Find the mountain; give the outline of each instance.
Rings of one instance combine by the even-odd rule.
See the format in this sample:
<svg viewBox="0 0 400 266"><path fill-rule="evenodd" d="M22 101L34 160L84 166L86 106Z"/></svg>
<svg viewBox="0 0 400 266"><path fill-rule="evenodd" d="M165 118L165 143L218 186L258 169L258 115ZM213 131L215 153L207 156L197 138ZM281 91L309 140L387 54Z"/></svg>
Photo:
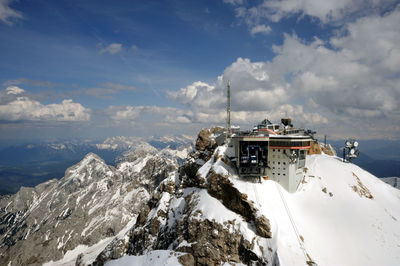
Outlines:
<svg viewBox="0 0 400 266"><path fill-rule="evenodd" d="M191 150L193 138L183 135L182 136L162 137L163 138L150 137L146 138L134 137L125 137L121 136L108 138L102 142L87 140L66 140L47 143L32 143L15 146L7 147L0 150L0 184L0 194L6 194L15 193L19 190L21 186L33 187L41 183L54 178L60 179L68 167L79 162L86 154L92 152L104 159L106 163L115 165L122 153L129 151L143 145L149 144L158 150L165 149L165 155L178 160L181 164L186 156L186 152ZM167 155L172 152L176 154Z"/></svg>
<svg viewBox="0 0 400 266"><path fill-rule="evenodd" d="M150 136L145 138L143 137L133 137L119 136L107 138L104 142L96 145L97 149L110 150L129 150L136 147L140 144L145 142L149 144L159 150L161 150L168 147L172 149L176 149L180 147L185 146L192 143L194 138L192 136L182 135L178 135L176 136L170 136L158 137Z"/></svg>
<svg viewBox="0 0 400 266"><path fill-rule="evenodd" d="M92 153L87 154L79 163L67 169L63 178L59 180L54 179L41 184L33 188L22 187L17 193L11 196L5 196L0 199L0 265L25 265L30 264L37 265L51 261L51 265L64 264L74 264L78 255L82 262L87 263L94 259L101 250L117 235L122 234L133 225L139 212L148 200L152 192L162 180L174 173L178 166L176 162L158 153L141 149L136 149L115 167L107 165L101 158Z"/></svg>
<svg viewBox="0 0 400 266"><path fill-rule="evenodd" d="M398 189L400 189L400 177L387 177L385 178L381 178L381 180L390 185Z"/></svg>
<svg viewBox="0 0 400 266"><path fill-rule="evenodd" d="M202 129L199 134L195 147L179 167L173 151L168 146L161 151L147 143L138 144L120 156L116 167L109 166L95 154L89 154L78 164L68 169L61 180L52 180L32 188L22 188L16 195L0 197L0 265L7 265L11 259L11 265L41 264L46 261L50 265L160 265L220 265L225 263L252 265L398 265L400 261L400 191L387 184L356 165L343 162L339 157L324 155L308 155L303 180L295 193L289 193L276 182L269 180L258 181L240 178L229 160L232 149L225 144L217 145L216 137L220 129Z"/></svg>
<svg viewBox="0 0 400 266"><path fill-rule="evenodd" d="M108 261L111 265L133 265L145 260L151 265L156 265L161 262L173 264L178 262L184 265L219 265L225 263L235 263L266 265L400 265L400 191L392 187L354 164L342 162L341 158L325 155L314 155L308 156L303 182L295 193L288 193L276 181L264 180L260 183L239 178L230 163L227 154L231 153L230 148L225 145L217 147L212 139L205 137L195 146L199 149L190 155L185 164L181 166L176 175L171 175L159 185L139 215L134 226L123 236L115 238L97 257L94 265L102 265Z"/></svg>

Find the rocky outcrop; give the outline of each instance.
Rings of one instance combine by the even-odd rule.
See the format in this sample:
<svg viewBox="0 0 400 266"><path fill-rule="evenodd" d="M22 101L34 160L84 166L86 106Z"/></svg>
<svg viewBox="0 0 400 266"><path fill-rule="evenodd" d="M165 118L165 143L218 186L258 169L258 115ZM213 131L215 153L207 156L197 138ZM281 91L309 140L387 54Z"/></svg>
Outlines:
<svg viewBox="0 0 400 266"><path fill-rule="evenodd" d="M203 151L210 146L211 142L211 134L212 134L209 129L205 128L203 128L199 133L196 141L196 145L195 146L197 151L201 152Z"/></svg>
<svg viewBox="0 0 400 266"><path fill-rule="evenodd" d="M217 146L217 143L215 139L218 136L224 133L225 129L221 127L213 127L210 129L204 128L200 131L198 136L197 137L196 143L195 147L198 152L202 153L204 152L208 154L212 153Z"/></svg>
<svg viewBox="0 0 400 266"><path fill-rule="evenodd" d="M317 141L311 141L310 144L310 148L307 152L307 155L318 154L322 154L321 146L320 145Z"/></svg>
<svg viewBox="0 0 400 266"><path fill-rule="evenodd" d="M271 238L271 229L270 224L268 219L262 215L258 216L258 210L254 207L253 203L247 200L247 195L242 193L236 188L232 184L227 177L223 176L212 171L211 170L207 178L207 188L210 195L218 199L223 203L225 207L234 212L239 214L244 217L247 222L251 222L255 225L257 234L263 237Z"/></svg>

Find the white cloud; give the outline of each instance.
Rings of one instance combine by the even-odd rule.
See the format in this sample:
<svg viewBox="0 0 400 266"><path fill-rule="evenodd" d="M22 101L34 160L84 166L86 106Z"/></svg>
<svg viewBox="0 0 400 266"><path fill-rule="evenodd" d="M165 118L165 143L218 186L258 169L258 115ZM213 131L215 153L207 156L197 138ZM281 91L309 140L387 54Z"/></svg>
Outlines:
<svg viewBox="0 0 400 266"><path fill-rule="evenodd" d="M189 117L192 113L189 111L172 107L146 106L109 106L105 111L105 115L113 122L118 124L130 122L143 121L147 120L148 121L161 121L166 122L172 124L185 124L191 122Z"/></svg>
<svg viewBox="0 0 400 266"><path fill-rule="evenodd" d="M261 25L256 25L253 27L252 27L250 31L251 35L259 34L263 34L266 35L270 33L271 33L272 30L270 26L265 26L267 25L259 24Z"/></svg>
<svg viewBox="0 0 400 266"><path fill-rule="evenodd" d="M331 1L309 0L285 0L281 1L275 0L270 1L263 1L265 2L261 5L268 10L266 12L269 18L274 21L278 21L285 17L291 16L295 14L307 15L313 17L318 18L321 22L326 23L334 22L335 23L344 23L351 16L355 17L372 13L389 10L396 2L392 0L339 0Z"/></svg>
<svg viewBox="0 0 400 266"><path fill-rule="evenodd" d="M80 103L75 103L71 100L64 100L59 104L51 104L45 105L24 95L24 90L14 86L8 88L0 93L2 99L0 105L0 120L7 121L21 121L25 120L32 121L86 121L90 120L90 109L85 108Z"/></svg>
<svg viewBox="0 0 400 266"><path fill-rule="evenodd" d="M329 89L332 88L336 89L338 84L334 77L330 76L326 77L320 77L315 74L316 73L310 72L305 72L301 74L300 74L298 78L299 82L298 86L307 91L319 91L323 90L327 88Z"/></svg>
<svg viewBox="0 0 400 266"><path fill-rule="evenodd" d="M399 2L391 0L337 0L333 1L313 0L266 0L246 3L242 1L228 0L224 0L225 3L232 4L235 8L236 17L241 21L248 25L250 33L254 35L258 25L262 25L267 21L278 22L288 17L297 16L300 18L307 16L317 19L324 24L330 24L343 25L348 22L367 15L383 13L392 10ZM267 27L262 32L267 35L271 30ZM261 30L261 27L257 29Z"/></svg>
<svg viewBox="0 0 400 266"><path fill-rule="evenodd" d="M20 94L25 92L24 90L16 86L11 86L7 88L6 89L6 94L10 95L11 94L15 95Z"/></svg>
<svg viewBox="0 0 400 266"><path fill-rule="evenodd" d="M12 25L14 21L18 19L22 19L23 17L22 13L18 11L13 9L9 6L12 1L13 3L13 0L0 0L0 20L4 23L8 25Z"/></svg>
<svg viewBox="0 0 400 266"><path fill-rule="evenodd" d="M387 132L381 134L387 137L400 137L396 130L388 129L400 123L400 54L400 8L381 16L374 15L358 19L348 24L333 37L325 42L317 38L312 42L305 42L295 35L285 35L283 45L273 47L276 55L272 60L265 62L253 62L248 59L239 58L227 68L213 85L198 81L178 91L168 91L168 97L187 106L192 113L189 117L193 122L204 123L219 123L223 125L225 120L226 90L226 81L230 80L232 93L231 106L233 123L252 124L265 117L275 121L286 114L294 118L295 124L322 130L337 137L351 131L355 135L367 138L378 135L380 130L387 128Z"/></svg>
<svg viewBox="0 0 400 266"><path fill-rule="evenodd" d="M227 3L233 5L240 5L244 4L244 0L223 0L224 3Z"/></svg>
<svg viewBox="0 0 400 266"><path fill-rule="evenodd" d="M122 49L122 44L118 43L113 43L109 45L100 50L100 54L107 53L111 54L112 55L113 55L121 51Z"/></svg>

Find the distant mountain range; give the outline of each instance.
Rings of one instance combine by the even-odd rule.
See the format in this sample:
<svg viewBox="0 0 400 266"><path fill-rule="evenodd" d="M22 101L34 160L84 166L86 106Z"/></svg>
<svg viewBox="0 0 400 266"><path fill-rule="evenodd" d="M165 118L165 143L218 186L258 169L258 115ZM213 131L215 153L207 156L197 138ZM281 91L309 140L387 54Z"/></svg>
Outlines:
<svg viewBox="0 0 400 266"><path fill-rule="evenodd" d="M160 151L168 147L178 156L179 150L193 145L195 137L183 135L178 136L150 137L133 137L119 136L108 138L103 141L79 140L69 140L57 141L49 143L31 143L6 147L0 150L0 195L5 194L16 193L21 186L32 187L53 178L61 178L68 167L80 161L87 154L92 152L98 155L108 164L115 165L120 155L145 142ZM359 141L360 145L360 156L352 162L378 177L383 177L400 176L400 143L397 141L381 140L373 140L369 141ZM340 147L344 146L344 141L333 141L329 140L328 142L333 145L336 150L339 157L341 156Z"/></svg>
<svg viewBox="0 0 400 266"><path fill-rule="evenodd" d="M13 146L6 147L0 150L0 194L5 194L16 193L21 186L32 187L53 178L62 178L66 169L72 165L80 161L87 154L92 152L100 156L107 163L113 165L116 163L119 156L133 148L139 146L144 143L150 145L157 150L161 150L165 149L164 153L168 154L168 148L176 153L180 150L190 149L195 138L188 136L182 135L180 136L139 138L141 137L128 137L120 136L109 138L102 142L72 140L74 141L63 141L48 143L38 143Z"/></svg>
<svg viewBox="0 0 400 266"><path fill-rule="evenodd" d="M360 155L355 159L352 162L357 165L368 171L374 175L378 177L383 177L400 176L400 141L382 140L360 140L359 145ZM336 151L338 156L341 157L342 155L340 148L344 146L344 141L329 141L330 144L332 144Z"/></svg>

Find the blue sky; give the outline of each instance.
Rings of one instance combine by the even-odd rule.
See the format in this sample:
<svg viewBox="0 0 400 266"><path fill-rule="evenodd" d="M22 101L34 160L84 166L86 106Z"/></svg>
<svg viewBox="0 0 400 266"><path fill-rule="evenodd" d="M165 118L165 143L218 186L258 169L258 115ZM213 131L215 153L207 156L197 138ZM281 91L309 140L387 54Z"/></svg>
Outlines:
<svg viewBox="0 0 400 266"><path fill-rule="evenodd" d="M0 0L0 140L45 138L99 138L118 135L136 135L195 134L200 128L224 124L225 87L227 79L231 80L233 96L232 100L233 122L247 128L266 117L276 121L284 115L293 116L296 125L316 129L321 135L326 134L334 138L346 137L396 139L400 138L400 39L400 14L399 1L379 0L354 0L332 1L302 0L267 0L263 1L229 0L201 1L90 1Z"/></svg>

